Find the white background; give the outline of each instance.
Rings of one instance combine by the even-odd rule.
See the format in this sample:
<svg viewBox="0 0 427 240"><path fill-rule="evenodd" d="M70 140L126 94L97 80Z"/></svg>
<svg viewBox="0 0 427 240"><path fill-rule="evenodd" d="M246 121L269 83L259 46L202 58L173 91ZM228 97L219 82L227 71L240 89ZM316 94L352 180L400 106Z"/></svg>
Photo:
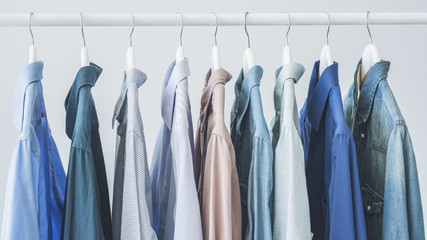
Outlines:
<svg viewBox="0 0 427 240"><path fill-rule="evenodd" d="M401 0L378 1L358 0L348 1L330 0L320 1L310 0L278 1L211 0L207 1L186 0L176 1L166 0L149 2L124 0L120 1L48 0L38 0L32 1L13 0L0 2L0 13L79 13L125 13L129 12L146 13L174 13L179 11L185 13L214 12L243 13L247 11L255 13L274 12L360 12L427 11L427 0ZM425 217L427 214L427 151L425 143L427 134L427 116L425 94L427 87L426 69L427 39L427 25L421 26L371 26L374 43L378 46L382 59L391 61L389 82L409 128L416 156ZM65 119L64 100L80 66L81 33L79 27L33 27L38 56L45 63L43 85L49 122L66 170L67 167L70 142L65 133ZM100 131L105 160L110 196L112 195L115 140L115 131L111 127L111 119L122 81L130 27L85 27L85 33L91 61L101 66L104 70L92 91L94 97L100 123ZM148 153L150 160L161 121L160 103L161 87L166 69L175 56L175 50L179 43L179 27L136 27L133 40L136 51L136 65L148 75L148 81L139 89L140 105L144 123ZM2 74L0 84L0 154L0 223L3 215L4 196L11 156L19 134L12 124L12 99L17 78L28 62L28 49L30 45L30 36L27 27L0 27L0 68ZM248 26L256 63L265 69L260 88L266 120L270 121L273 111L274 71L280 66L285 37L286 26L264 27ZM195 128L201 103L200 99L205 75L210 66L210 54L213 43L214 27L185 27L183 37L185 53L188 58L192 74L189 78L189 92L192 106L193 124ZM349 86L353 81L354 70L364 48L370 42L365 26L331 26L329 39L334 58L339 64L339 74L342 93L346 94ZM295 87L299 110L307 94L308 85L314 61L318 59L325 40L326 26L296 26L291 29L290 42L294 61L303 64L307 70ZM233 79L226 85L225 118L229 126L229 114L234 96L234 85L242 64L242 56L247 43L243 27L219 27L218 31L218 42L223 67L233 75Z"/></svg>

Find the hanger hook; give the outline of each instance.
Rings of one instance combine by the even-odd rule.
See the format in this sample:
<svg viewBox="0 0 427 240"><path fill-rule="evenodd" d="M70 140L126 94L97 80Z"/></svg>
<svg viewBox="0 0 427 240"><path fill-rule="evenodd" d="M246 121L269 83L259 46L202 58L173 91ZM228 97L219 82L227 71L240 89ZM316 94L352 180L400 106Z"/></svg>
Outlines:
<svg viewBox="0 0 427 240"><path fill-rule="evenodd" d="M86 47L85 37L84 33L83 24L83 16L81 12L80 13L80 25L81 31L83 42L84 47Z"/></svg>
<svg viewBox="0 0 427 240"><path fill-rule="evenodd" d="M132 27L131 32L129 36L129 40L130 46L131 47L133 46L132 41L132 36L134 31L135 23L134 17L132 13L129 13L129 14L131 17L132 23Z"/></svg>
<svg viewBox="0 0 427 240"><path fill-rule="evenodd" d="M250 12L245 12L244 25L245 32L247 36L248 48L250 48L250 39L249 34L247 28L247 16L249 13Z"/></svg>
<svg viewBox="0 0 427 240"><path fill-rule="evenodd" d="M184 23L183 14L179 12L177 13L180 15L181 23L180 39L180 45L182 48L182 38L184 26Z"/></svg>
<svg viewBox="0 0 427 240"><path fill-rule="evenodd" d="M218 25L218 21L217 16L215 12L213 12L213 14L215 18L215 22L216 26L214 34L214 43L216 47L217 45L217 37Z"/></svg>
<svg viewBox="0 0 427 240"><path fill-rule="evenodd" d="M326 40L328 46L329 44L329 38L330 24L330 17L328 12L325 12L326 16L327 14L328 20L328 26L326 36Z"/></svg>
<svg viewBox="0 0 427 240"><path fill-rule="evenodd" d="M369 27L369 22L368 17L370 12L368 10L366 13L366 24L367 30L370 38L370 42L372 45L372 37Z"/></svg>
<svg viewBox="0 0 427 240"><path fill-rule="evenodd" d="M286 45L289 45L288 35L290 31L291 25L291 19L289 13L284 13L287 15L288 21L288 26L286 34Z"/></svg>
<svg viewBox="0 0 427 240"><path fill-rule="evenodd" d="M32 31L31 25L32 21L32 15L35 13L31 12L29 16L29 30L32 40L32 45L34 45L34 37Z"/></svg>

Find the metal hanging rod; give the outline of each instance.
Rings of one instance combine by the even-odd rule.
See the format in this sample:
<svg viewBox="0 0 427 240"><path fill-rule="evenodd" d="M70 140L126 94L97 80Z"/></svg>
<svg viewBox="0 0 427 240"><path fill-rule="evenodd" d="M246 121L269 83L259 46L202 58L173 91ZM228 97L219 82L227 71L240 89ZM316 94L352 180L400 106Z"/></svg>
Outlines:
<svg viewBox="0 0 427 240"><path fill-rule="evenodd" d="M412 25L427 24L427 12L371 12L369 15L369 25ZM58 13L52 14L34 13L32 17L32 26L80 26L80 16L78 12L73 14L67 13L62 14ZM83 13L84 26L129 26L129 13ZM181 19L178 13L157 14L149 13L133 13L135 26L181 26ZM288 24L288 16L284 13L249 13L247 17L247 25L270 26ZM366 25L366 12L330 12L329 15L331 25ZM328 20L325 12L318 12L316 13L289 13L293 26L298 25L328 25ZM216 22L211 13L189 13L182 14L185 26L215 26ZM216 13L218 25L225 26L242 26L244 23L244 13ZM28 14L0 14L0 26L28 26Z"/></svg>

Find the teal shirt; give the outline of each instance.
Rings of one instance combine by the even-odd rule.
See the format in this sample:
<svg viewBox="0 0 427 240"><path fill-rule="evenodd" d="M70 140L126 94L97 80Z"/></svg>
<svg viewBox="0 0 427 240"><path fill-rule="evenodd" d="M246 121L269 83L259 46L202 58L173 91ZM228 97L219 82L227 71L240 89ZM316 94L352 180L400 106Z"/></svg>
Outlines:
<svg viewBox="0 0 427 240"><path fill-rule="evenodd" d="M102 70L102 68L90 62L90 66L81 67L65 100L66 116L66 132L68 137L72 140L70 152L68 171L66 187L65 204L62 233L62 239L112 239L112 231L109 198L105 167L98 128L99 126L94 101L91 93L91 89L95 84Z"/></svg>

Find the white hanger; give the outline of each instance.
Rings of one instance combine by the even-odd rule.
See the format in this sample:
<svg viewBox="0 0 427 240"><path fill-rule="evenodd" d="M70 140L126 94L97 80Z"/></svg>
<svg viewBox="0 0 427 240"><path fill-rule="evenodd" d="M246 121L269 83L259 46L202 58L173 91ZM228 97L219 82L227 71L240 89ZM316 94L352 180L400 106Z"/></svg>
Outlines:
<svg viewBox="0 0 427 240"><path fill-rule="evenodd" d="M29 62L30 64L36 61L36 51L34 43L34 38L31 27L31 23L33 12L31 12L29 18L29 30L32 40L32 45L30 45L29 54Z"/></svg>
<svg viewBox="0 0 427 240"><path fill-rule="evenodd" d="M220 61L219 49L217 45L217 36L216 38L218 27L218 22L217 17L215 13L213 13L215 17L216 26L214 36L214 45L212 49L212 57L211 55L212 63L212 72L216 70L221 68Z"/></svg>
<svg viewBox="0 0 427 240"><path fill-rule="evenodd" d="M362 56L361 73L363 77L371 68L374 64L381 61L381 60L378 49L377 48L372 42L372 38L368 23L368 20L369 10L366 14L366 25L370 39L370 44L367 45L364 50Z"/></svg>
<svg viewBox="0 0 427 240"><path fill-rule="evenodd" d="M90 65L89 61L89 57L88 48L87 50L85 39L83 27L83 17L81 11L80 14L80 24L82 36L83 41L83 45L84 45L82 49L81 50L81 67L88 66Z"/></svg>
<svg viewBox="0 0 427 240"><path fill-rule="evenodd" d="M244 24L245 32L247 36L248 44L248 48L245 50L243 58L243 71L245 77L247 73L254 65L254 58L252 49L250 47L250 40L249 35L247 29L246 22L247 16L249 13L250 12L246 12L245 15L245 19Z"/></svg>
<svg viewBox="0 0 427 240"><path fill-rule="evenodd" d="M132 28L131 32L129 36L129 42L130 44L127 50L126 59L126 63L128 71L129 70L135 68L135 53L132 42L132 37L134 30L134 24L135 26L133 14L129 13L132 19Z"/></svg>
<svg viewBox="0 0 427 240"><path fill-rule="evenodd" d="M182 37L184 25L183 16L181 13L177 13L180 15L181 23L180 41L180 46L177 48L176 53L176 63L185 59L184 50L182 44Z"/></svg>
<svg viewBox="0 0 427 240"><path fill-rule="evenodd" d="M322 49L320 59L319 73L318 75L319 79L321 75L325 69L329 66L333 64L332 52L330 47L329 45L329 41L328 36L329 38L330 24L330 18L328 13L326 12L328 19L328 27L326 37L327 42L326 43Z"/></svg>
<svg viewBox="0 0 427 240"><path fill-rule="evenodd" d="M291 26L291 21L290 17L288 13L286 13L286 14L288 18L288 28L286 34L286 44L283 50L282 61L282 67L283 67L287 64L292 62L291 50L290 49L289 43L288 36Z"/></svg>

